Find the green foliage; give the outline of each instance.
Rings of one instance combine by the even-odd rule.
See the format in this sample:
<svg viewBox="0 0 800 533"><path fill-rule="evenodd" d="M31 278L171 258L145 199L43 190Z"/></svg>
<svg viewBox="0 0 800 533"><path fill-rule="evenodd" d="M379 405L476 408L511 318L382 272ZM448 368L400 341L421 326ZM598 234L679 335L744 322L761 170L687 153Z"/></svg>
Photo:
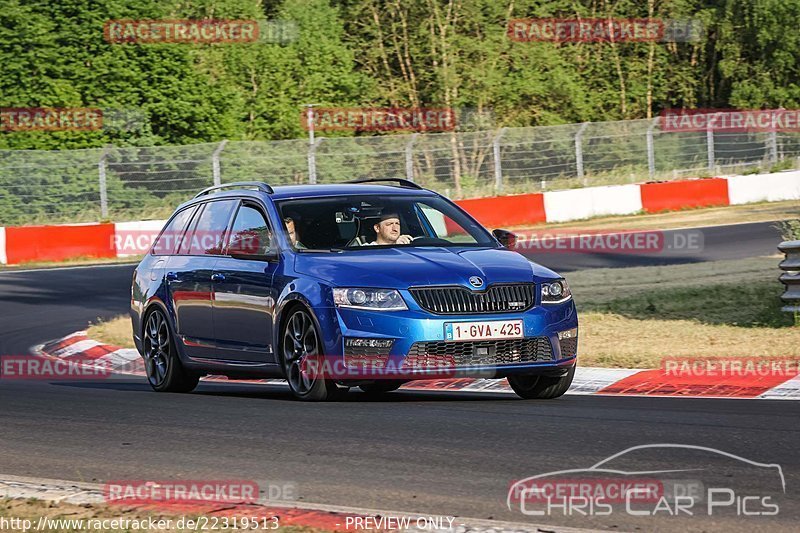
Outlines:
<svg viewBox="0 0 800 533"><path fill-rule="evenodd" d="M717 18L714 60L719 67L710 72L717 82L712 95L716 102L739 108L779 108L796 109L800 103L800 63L800 34L789 29L800 22L800 3L780 0L755 0L741 1L729 0L716 10Z"/></svg>
<svg viewBox="0 0 800 533"><path fill-rule="evenodd" d="M780 231L784 241L791 241L800 240L800 219L794 219L792 220L787 220L779 221L776 226Z"/></svg>
<svg viewBox="0 0 800 533"><path fill-rule="evenodd" d="M206 0L188 3L177 0L0 0L0 107L101 107L107 109L134 109L144 113L147 123L132 131L54 132L8 132L0 136L0 148L54 149L116 145L153 145L252 139L284 139L304 136L300 119L301 104L310 102L333 106L450 106L492 111L497 126L532 126L648 117L670 107L797 107L800 103L800 33L800 3L781 0L676 0L668 2L625 0L609 3L605 0L553 1L523 0L508 4L487 0L418 0L405 2L373 0L286 0L263 3L259 0ZM605 17L695 20L705 26L701 41L682 43L524 43L511 41L506 34L508 19L537 17ZM103 25L111 19L174 19L178 18L269 19L294 23L298 29L297 40L281 43L195 44L110 44L103 39Z"/></svg>

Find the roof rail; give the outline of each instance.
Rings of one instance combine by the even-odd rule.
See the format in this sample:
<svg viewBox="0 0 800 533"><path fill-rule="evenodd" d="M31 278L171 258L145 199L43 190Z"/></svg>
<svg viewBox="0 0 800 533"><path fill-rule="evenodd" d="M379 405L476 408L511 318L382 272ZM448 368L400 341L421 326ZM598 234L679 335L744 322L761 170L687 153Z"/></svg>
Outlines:
<svg viewBox="0 0 800 533"><path fill-rule="evenodd" d="M273 194L274 192L273 188L268 183L253 181L249 181L245 182L236 182L209 187L204 189L195 196L195 199L221 189L230 188L255 188L260 191L269 194Z"/></svg>
<svg viewBox="0 0 800 533"><path fill-rule="evenodd" d="M419 185L409 180L397 178L368 178L362 179L353 180L345 182L351 184L371 183L380 182L393 182L397 183L401 187L410 188L422 190L424 188Z"/></svg>

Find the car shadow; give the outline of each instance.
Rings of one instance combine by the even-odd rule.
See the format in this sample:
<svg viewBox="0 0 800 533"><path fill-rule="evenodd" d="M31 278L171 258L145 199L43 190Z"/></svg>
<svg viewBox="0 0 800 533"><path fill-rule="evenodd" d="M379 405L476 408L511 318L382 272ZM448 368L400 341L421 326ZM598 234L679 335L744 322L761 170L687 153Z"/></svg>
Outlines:
<svg viewBox="0 0 800 533"><path fill-rule="evenodd" d="M422 390L400 390L382 394L367 394L353 387L347 395L332 403L346 403L350 402L369 403L447 402L499 401L518 400L517 396L507 393L457 391L442 390L438 391ZM293 397L285 385L277 384L221 383L202 382L196 390L183 396L221 397L263 399L301 402ZM53 385L74 388L112 390L122 392L155 394L146 381L120 380L111 380L98 381L59 381L50 383Z"/></svg>

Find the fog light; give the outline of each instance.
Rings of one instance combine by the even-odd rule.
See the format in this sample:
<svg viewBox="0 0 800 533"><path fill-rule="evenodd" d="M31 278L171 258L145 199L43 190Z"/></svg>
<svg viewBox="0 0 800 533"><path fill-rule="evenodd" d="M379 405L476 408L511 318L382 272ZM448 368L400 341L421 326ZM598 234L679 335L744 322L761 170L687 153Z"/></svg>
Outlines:
<svg viewBox="0 0 800 533"><path fill-rule="evenodd" d="M559 340L569 339L573 338L577 338L578 334L578 328L574 328L567 330L559 332L558 331L558 336Z"/></svg>

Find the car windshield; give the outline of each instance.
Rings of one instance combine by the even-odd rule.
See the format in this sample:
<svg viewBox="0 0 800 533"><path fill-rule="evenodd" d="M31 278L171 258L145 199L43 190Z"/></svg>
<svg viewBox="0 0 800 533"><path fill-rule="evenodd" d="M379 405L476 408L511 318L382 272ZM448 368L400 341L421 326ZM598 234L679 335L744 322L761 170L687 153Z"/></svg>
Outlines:
<svg viewBox="0 0 800 533"><path fill-rule="evenodd" d="M463 211L441 198L432 196L368 195L294 199L277 202L288 235L296 250L352 250L370 247L423 246L493 247L498 245L487 231L468 217Z"/></svg>

